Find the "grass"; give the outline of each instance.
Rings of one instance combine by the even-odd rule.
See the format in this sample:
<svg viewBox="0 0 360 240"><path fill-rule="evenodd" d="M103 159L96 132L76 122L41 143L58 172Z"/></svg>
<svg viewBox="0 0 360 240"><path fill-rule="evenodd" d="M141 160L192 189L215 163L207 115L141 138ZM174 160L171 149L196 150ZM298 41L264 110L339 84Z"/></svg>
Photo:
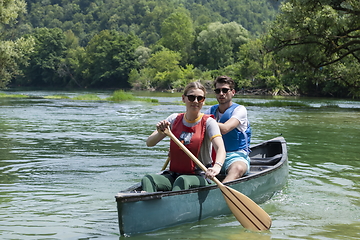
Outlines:
<svg viewBox="0 0 360 240"><path fill-rule="evenodd" d="M145 98L138 98L132 95L131 93L125 92L122 90L116 90L111 97L106 98L106 100L111 101L119 102L120 101L142 101L156 103L159 101L157 99Z"/></svg>
<svg viewBox="0 0 360 240"><path fill-rule="evenodd" d="M45 96L41 98L48 99L68 99L72 100L93 101L112 101L116 102L125 101L143 101L153 103L158 103L158 99L146 98L139 98L135 97L132 93L125 92L122 90L118 90L114 92L112 96L108 97L109 98L102 99L98 96L95 94L85 94L73 97L73 98L63 95L57 95ZM10 94L0 93L0 98L31 98L30 96L17 94Z"/></svg>
<svg viewBox="0 0 360 240"><path fill-rule="evenodd" d="M45 96L42 98L49 99L70 99L70 97L62 95L54 95L52 96Z"/></svg>
<svg viewBox="0 0 360 240"><path fill-rule="evenodd" d="M19 94L10 94L0 93L0 98L28 98L28 96Z"/></svg>
<svg viewBox="0 0 360 240"><path fill-rule="evenodd" d="M83 94L85 95L81 95L73 97L72 100L80 100L93 101L97 101L102 100L101 98L94 94Z"/></svg>
<svg viewBox="0 0 360 240"><path fill-rule="evenodd" d="M111 101L117 101L115 102L124 101L134 101L136 100L136 96L135 98L131 93L125 92L122 90L119 90L115 91L111 97L106 98L106 100Z"/></svg>

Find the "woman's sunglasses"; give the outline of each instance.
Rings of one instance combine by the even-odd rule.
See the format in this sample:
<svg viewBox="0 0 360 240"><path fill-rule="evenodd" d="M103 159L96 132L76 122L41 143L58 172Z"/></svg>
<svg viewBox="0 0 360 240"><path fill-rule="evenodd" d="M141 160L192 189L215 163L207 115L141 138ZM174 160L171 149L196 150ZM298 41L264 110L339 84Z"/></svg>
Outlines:
<svg viewBox="0 0 360 240"><path fill-rule="evenodd" d="M194 102L195 100L196 98L199 103L204 101L205 99L205 97L203 96L187 95L184 96L188 97L189 101Z"/></svg>
<svg viewBox="0 0 360 240"><path fill-rule="evenodd" d="M225 94L232 89L227 88L216 88L218 89L214 89L214 91L216 94L220 94L220 92L223 92Z"/></svg>

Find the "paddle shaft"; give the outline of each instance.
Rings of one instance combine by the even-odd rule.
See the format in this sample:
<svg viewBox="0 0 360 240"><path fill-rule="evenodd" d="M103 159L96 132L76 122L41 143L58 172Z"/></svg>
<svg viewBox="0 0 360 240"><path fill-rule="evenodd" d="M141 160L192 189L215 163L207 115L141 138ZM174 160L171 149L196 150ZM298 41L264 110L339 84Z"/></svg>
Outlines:
<svg viewBox="0 0 360 240"><path fill-rule="evenodd" d="M163 170L161 171L165 170L170 161L170 157L168 157L163 166L161 170Z"/></svg>
<svg viewBox="0 0 360 240"><path fill-rule="evenodd" d="M198 166L205 172L207 171L207 168L203 165L201 161L200 161L184 146L175 136L169 129L167 129L163 132L168 136L184 151L197 165ZM223 186L223 185L215 176L212 180L219 186Z"/></svg>

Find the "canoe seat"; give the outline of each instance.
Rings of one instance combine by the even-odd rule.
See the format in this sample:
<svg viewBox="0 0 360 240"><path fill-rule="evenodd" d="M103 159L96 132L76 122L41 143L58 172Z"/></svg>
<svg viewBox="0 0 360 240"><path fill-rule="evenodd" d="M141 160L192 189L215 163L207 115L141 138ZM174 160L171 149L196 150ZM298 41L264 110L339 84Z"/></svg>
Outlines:
<svg viewBox="0 0 360 240"><path fill-rule="evenodd" d="M281 160L282 156L282 154L277 154L277 155L270 157L263 157L265 158L259 157L251 157L251 161L250 165L274 165Z"/></svg>

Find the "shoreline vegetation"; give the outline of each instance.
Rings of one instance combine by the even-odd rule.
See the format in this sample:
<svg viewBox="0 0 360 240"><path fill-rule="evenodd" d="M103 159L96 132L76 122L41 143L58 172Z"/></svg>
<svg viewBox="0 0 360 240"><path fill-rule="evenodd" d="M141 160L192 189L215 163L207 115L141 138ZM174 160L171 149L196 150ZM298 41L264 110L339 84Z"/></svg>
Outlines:
<svg viewBox="0 0 360 240"><path fill-rule="evenodd" d="M108 1L63 0L39 1L9 0L0 11L0 21L2 25L0 41L1 50L0 59L0 89L16 87L23 88L49 88L86 90L91 89L131 89L141 91L178 91L192 81L200 80L203 84L212 82L216 76L226 75L234 79L237 88L246 94L266 95L349 98L355 99L360 98L360 51L359 18L360 8L359 1L349 0L336 1L272 0L221 0L193 1L158 0L146 1L140 0Z"/></svg>
<svg viewBox="0 0 360 240"><path fill-rule="evenodd" d="M39 96L34 97L29 95L19 94L12 94L0 93L0 98L13 98L46 99L65 99L77 101L110 101L114 102L131 101L139 101L152 103L159 104L158 99L139 97L134 96L132 92L126 92L123 90L117 90L109 97L104 98L100 98L97 94L84 94L73 97L71 97L64 95L50 95L41 97ZM316 108L340 108L337 104L329 103L325 103L318 107L314 107L309 104L304 103L300 102L283 100L272 100L265 102L255 102L247 101L239 99L234 99L234 102L249 107L249 106L266 107L293 107ZM217 104L217 100L208 101L210 100L206 101L206 105L213 105ZM183 104L179 100L178 105ZM163 104L168 104L166 103L160 103Z"/></svg>
<svg viewBox="0 0 360 240"><path fill-rule="evenodd" d="M71 98L71 97L63 95L52 95L41 97L38 96L36 97L26 95L18 94L10 94L0 93L0 98L29 98L50 99L67 99L72 100L93 101L111 101L115 102L126 101L142 101L156 103L159 101L157 99L145 98L139 98L128 92L126 92L122 90L117 90L109 97L101 99L98 95L94 94L85 94L76 96Z"/></svg>

